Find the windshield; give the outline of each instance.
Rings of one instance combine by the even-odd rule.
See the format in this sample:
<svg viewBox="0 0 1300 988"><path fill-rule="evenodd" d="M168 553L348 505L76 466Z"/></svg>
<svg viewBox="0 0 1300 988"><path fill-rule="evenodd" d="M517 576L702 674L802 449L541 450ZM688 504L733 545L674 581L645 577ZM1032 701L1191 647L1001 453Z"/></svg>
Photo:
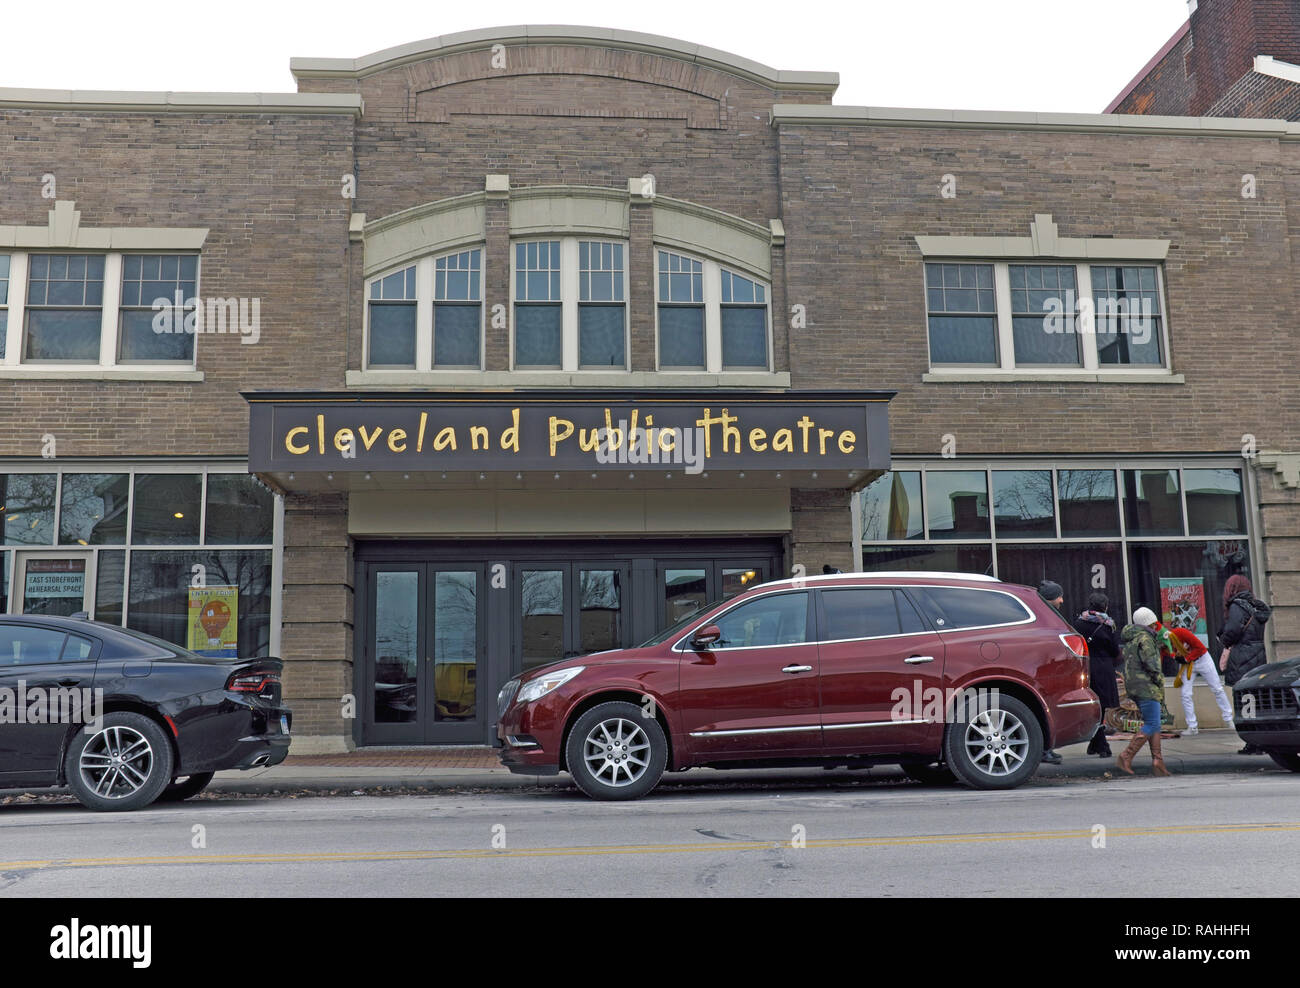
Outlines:
<svg viewBox="0 0 1300 988"><path fill-rule="evenodd" d="M680 633L701 615L722 604L727 598L722 598L698 607L672 625L636 647L643 648L662 644Z"/></svg>

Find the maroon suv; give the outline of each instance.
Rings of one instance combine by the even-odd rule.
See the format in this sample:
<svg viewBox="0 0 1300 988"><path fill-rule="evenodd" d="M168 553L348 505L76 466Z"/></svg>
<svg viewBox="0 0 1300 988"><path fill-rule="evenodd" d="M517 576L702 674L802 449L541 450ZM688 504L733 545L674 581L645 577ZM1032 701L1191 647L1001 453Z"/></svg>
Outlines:
<svg viewBox="0 0 1300 988"><path fill-rule="evenodd" d="M761 585L723 602L707 605L639 647L576 657L530 671L504 685L498 697L501 761L515 773L550 774L566 769L585 793L599 799L632 799L649 793L666 769L897 763L922 782L958 779L974 788L1012 788L1034 774L1044 748L1068 745L1091 737L1100 719L1100 703L1089 687L1086 643L1033 589L971 574L901 572L797 578Z"/></svg>

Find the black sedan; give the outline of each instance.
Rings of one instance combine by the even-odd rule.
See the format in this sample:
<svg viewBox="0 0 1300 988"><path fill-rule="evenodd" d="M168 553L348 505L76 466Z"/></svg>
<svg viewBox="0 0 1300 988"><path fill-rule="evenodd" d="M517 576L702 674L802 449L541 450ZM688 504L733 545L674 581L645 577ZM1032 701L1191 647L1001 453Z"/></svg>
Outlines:
<svg viewBox="0 0 1300 988"><path fill-rule="evenodd" d="M1300 658L1293 658L1286 661L1258 666L1245 674L1233 687L1236 730L1242 739L1266 751L1277 764L1292 771L1300 772Z"/></svg>
<svg viewBox="0 0 1300 988"><path fill-rule="evenodd" d="M133 810L160 800L182 800L203 790L216 771L276 765L288 755L292 714L281 702L281 659L220 659L203 657L159 639L117 626L78 618L0 615L0 789L29 789L67 786L87 808L99 810Z"/></svg>

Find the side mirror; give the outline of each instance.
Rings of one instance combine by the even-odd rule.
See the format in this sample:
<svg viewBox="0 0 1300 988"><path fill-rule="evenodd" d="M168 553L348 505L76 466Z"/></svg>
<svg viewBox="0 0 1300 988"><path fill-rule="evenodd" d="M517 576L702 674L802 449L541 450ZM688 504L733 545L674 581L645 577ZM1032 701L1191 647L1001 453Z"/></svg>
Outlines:
<svg viewBox="0 0 1300 988"><path fill-rule="evenodd" d="M692 646L698 648L708 648L717 642L721 639L721 629L715 625L709 625L701 628L695 632L690 640Z"/></svg>

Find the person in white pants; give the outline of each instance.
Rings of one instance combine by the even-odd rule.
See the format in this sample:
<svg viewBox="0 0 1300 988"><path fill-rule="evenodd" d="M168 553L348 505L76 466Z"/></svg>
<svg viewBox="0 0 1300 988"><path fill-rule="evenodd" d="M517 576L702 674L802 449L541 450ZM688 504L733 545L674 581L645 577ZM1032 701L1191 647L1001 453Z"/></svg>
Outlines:
<svg viewBox="0 0 1300 988"><path fill-rule="evenodd" d="M1234 726L1232 707L1227 697L1214 662L1206 647L1189 628L1172 628L1170 634L1176 636L1187 650L1187 659L1193 665L1190 674L1184 669L1181 691L1182 704L1187 724L1186 734L1195 735L1200 733L1194 707L1194 696L1193 689L1195 677L1199 674L1211 689L1226 726L1231 730Z"/></svg>

